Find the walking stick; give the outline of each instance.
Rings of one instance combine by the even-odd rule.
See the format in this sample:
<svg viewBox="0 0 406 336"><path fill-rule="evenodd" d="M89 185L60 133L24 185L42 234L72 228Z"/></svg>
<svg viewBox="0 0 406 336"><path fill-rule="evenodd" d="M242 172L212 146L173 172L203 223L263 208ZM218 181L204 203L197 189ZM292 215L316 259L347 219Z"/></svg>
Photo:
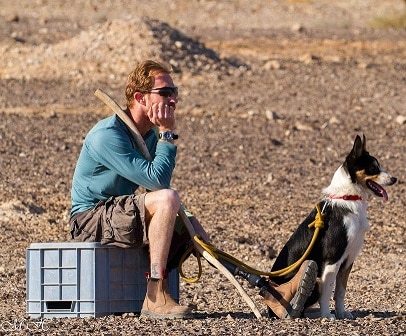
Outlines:
<svg viewBox="0 0 406 336"><path fill-rule="evenodd" d="M229 270L215 258L194 241L193 238L196 234L195 230L189 219L182 208L178 213L187 229L193 241L195 249L211 264L216 268L233 284L241 296L251 309L256 317L260 320L261 314L255 304ZM146 159L151 162L152 158L141 135L132 120L110 96L98 88L95 92L95 96L97 97L122 119L129 128L135 140L138 147Z"/></svg>

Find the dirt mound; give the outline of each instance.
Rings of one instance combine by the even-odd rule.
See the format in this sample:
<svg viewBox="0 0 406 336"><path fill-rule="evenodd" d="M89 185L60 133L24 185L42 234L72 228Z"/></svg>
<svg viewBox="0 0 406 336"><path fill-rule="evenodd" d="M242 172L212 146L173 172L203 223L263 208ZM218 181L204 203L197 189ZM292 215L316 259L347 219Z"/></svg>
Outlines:
<svg viewBox="0 0 406 336"><path fill-rule="evenodd" d="M235 61L221 59L215 51L206 48L204 44L187 36L178 30L163 22L146 18L137 18L130 20L111 20L101 24L96 24L74 37L55 44L41 44L37 46L26 46L19 43L10 49L10 45L2 47L4 56L0 64L3 78L66 78L85 81L90 78L94 79L107 77L114 81L115 76L127 75L128 71L137 61L148 58L157 59L171 64L176 72L190 71L197 73L202 71L217 70L225 71L229 68L233 68L242 65Z"/></svg>
<svg viewBox="0 0 406 336"><path fill-rule="evenodd" d="M226 71L238 67L245 67L247 66L236 59L223 59L213 50L208 48L202 43L184 34L180 31L171 27L169 24L156 20L150 20L145 22L152 32L155 40L158 40L161 46L161 55L163 60L171 64L175 71L182 71L188 69L194 73L198 73L202 71L208 71L215 70Z"/></svg>

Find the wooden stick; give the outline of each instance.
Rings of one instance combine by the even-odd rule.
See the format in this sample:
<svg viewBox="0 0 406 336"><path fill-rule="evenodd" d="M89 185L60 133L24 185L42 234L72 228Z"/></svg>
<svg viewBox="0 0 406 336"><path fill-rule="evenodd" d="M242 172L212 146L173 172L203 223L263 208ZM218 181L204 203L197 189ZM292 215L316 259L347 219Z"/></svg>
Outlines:
<svg viewBox="0 0 406 336"><path fill-rule="evenodd" d="M240 284L225 266L222 264L215 258L206 251L198 244L194 241L194 245L197 251L211 264L216 268L234 285L241 296L253 312L255 316L259 319L261 318L261 314L255 304L252 300L247 294ZM189 219L183 210L180 210L178 213L185 225L192 238L196 233L194 228Z"/></svg>
<svg viewBox="0 0 406 336"><path fill-rule="evenodd" d="M131 119L113 99L107 94L98 88L94 94L116 113L126 124L129 128L139 148L146 159L150 161L153 160L144 141L141 135ZM232 274L215 258L206 251L199 245L193 241L196 249L206 260L216 268L232 283L258 319L261 319L261 314L255 304ZM195 230L189 219L182 208L178 213L185 225L192 239L196 234Z"/></svg>
<svg viewBox="0 0 406 336"><path fill-rule="evenodd" d="M148 161L153 160L146 145L141 135L129 116L125 113L119 105L107 94L98 88L94 93L96 97L97 97L115 112L125 123L129 127L138 147L141 151L144 156Z"/></svg>

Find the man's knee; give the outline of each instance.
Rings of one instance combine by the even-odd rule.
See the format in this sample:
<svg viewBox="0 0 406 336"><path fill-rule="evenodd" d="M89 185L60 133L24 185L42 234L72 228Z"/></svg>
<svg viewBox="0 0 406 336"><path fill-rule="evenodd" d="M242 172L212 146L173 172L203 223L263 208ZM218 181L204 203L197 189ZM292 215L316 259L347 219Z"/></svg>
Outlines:
<svg viewBox="0 0 406 336"><path fill-rule="evenodd" d="M177 213L181 204L179 196L177 192L171 189L163 189L146 194L145 205L146 209L152 214L159 210L165 209L167 210L171 210L175 213Z"/></svg>
<svg viewBox="0 0 406 336"><path fill-rule="evenodd" d="M181 203L178 193L174 190L170 189L163 189L158 191L160 193L159 198L161 205L170 207L172 209L176 209L176 213L178 211Z"/></svg>

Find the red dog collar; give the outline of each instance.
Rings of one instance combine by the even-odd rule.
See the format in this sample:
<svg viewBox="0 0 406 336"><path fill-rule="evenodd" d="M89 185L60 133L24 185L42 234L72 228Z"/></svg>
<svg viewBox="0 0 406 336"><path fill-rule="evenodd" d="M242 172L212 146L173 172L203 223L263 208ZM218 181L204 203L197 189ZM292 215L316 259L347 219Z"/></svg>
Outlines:
<svg viewBox="0 0 406 336"><path fill-rule="evenodd" d="M352 201L362 200L361 196L357 195L346 195L340 196L330 195L329 198L332 199L340 199Z"/></svg>

